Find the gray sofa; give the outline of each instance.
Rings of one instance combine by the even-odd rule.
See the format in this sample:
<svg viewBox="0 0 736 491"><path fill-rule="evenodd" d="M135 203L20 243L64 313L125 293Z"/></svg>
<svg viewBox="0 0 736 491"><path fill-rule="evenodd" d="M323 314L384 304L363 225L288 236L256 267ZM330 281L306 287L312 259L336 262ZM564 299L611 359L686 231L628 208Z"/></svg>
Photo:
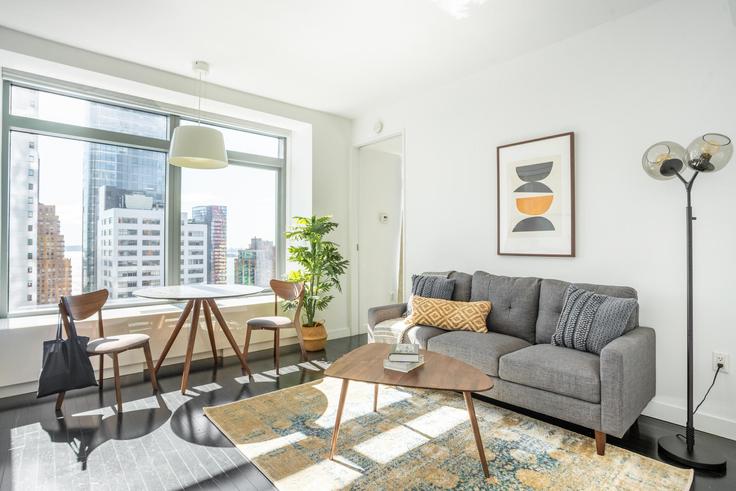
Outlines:
<svg viewBox="0 0 736 491"><path fill-rule="evenodd" d="M549 344L562 308L564 294L569 283L563 281L528 277L520 278L493 275L479 271L472 275L456 272L445 274L456 281L452 300L463 301L491 300L492 309L487 321L489 332L447 331L435 327L418 325L407 329L403 321L407 303L371 308L368 313L370 341L392 343L403 341L418 344L423 348L460 359L480 369L494 380L494 387L484 394L491 398L577 424L595 430L598 455L604 455L606 434L622 437L655 394L655 331L638 325L638 310L632 314L624 334L607 345L599 355ZM636 298L637 294L633 288L590 284L575 284L581 288L616 297Z"/></svg>

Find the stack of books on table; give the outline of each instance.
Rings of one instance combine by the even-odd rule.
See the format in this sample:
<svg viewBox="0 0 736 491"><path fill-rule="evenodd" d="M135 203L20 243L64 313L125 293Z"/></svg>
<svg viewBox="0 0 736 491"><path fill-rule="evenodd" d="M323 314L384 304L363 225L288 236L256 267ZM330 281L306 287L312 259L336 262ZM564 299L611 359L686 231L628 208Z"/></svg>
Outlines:
<svg viewBox="0 0 736 491"><path fill-rule="evenodd" d="M384 361L384 369L407 373L423 365L424 361L424 357L419 352L419 346L412 344L395 344Z"/></svg>

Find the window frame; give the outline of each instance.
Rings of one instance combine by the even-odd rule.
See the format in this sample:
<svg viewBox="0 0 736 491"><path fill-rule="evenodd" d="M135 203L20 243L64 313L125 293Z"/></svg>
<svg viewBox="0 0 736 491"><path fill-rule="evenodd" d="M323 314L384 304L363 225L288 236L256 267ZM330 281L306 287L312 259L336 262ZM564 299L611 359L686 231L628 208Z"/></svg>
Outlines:
<svg viewBox="0 0 736 491"><path fill-rule="evenodd" d="M287 150L289 133L277 128L265 127L246 121L211 113L202 113L200 117L195 110L99 89L11 70L2 69L2 118L0 152L0 318L22 317L48 314L56 311L55 307L42 307L20 312L9 312L10 242L9 238L10 160L10 136L12 131L16 131L93 143L107 144L131 148L168 153L173 130L179 126L182 119L190 120L199 118L206 124L278 138L280 143L280 158L269 157L235 151L227 150L229 165L274 170L277 174L277 206L275 224L275 243L277 250L276 275L281 276L285 270L286 254L285 230ZM16 86L166 116L168 125L168 139L161 139L62 123L11 114L10 102L12 86ZM180 284L181 208L181 168L167 164L165 173L164 274L164 285L176 285ZM105 307L112 309L166 303L168 302L143 301L132 303L116 303Z"/></svg>

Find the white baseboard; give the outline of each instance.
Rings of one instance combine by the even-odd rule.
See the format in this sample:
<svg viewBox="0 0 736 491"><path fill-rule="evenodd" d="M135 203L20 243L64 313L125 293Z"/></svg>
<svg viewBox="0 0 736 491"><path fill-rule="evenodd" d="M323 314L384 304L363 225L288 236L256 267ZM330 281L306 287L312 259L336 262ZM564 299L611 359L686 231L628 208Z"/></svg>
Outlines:
<svg viewBox="0 0 736 491"><path fill-rule="evenodd" d="M699 430L729 439L736 440L736 421L706 413L698 412L695 416L694 426ZM686 408L667 402L660 401L655 397L644 410L643 414L655 418L663 420L684 426L687 417Z"/></svg>
<svg viewBox="0 0 736 491"><path fill-rule="evenodd" d="M335 329L335 328L328 327L328 339L337 339L352 336L352 331L348 326L340 328Z"/></svg>

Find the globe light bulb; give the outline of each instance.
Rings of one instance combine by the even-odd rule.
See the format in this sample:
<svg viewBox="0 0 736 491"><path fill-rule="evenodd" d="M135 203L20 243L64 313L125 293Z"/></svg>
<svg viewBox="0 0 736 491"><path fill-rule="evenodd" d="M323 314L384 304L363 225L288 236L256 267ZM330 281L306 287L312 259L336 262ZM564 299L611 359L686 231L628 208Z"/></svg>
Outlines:
<svg viewBox="0 0 736 491"><path fill-rule="evenodd" d="M676 176L679 171L683 168L687 153L684 148L675 142L667 141L662 141L650 146L644 153L642 159L642 166L644 170L650 177L660 180L667 180Z"/></svg>
<svg viewBox="0 0 736 491"><path fill-rule="evenodd" d="M724 135L716 133L707 133L697 138L689 145L687 150L688 156L688 166L697 171L702 172L715 172L721 170L729 161L733 153L733 146L730 138Z"/></svg>

